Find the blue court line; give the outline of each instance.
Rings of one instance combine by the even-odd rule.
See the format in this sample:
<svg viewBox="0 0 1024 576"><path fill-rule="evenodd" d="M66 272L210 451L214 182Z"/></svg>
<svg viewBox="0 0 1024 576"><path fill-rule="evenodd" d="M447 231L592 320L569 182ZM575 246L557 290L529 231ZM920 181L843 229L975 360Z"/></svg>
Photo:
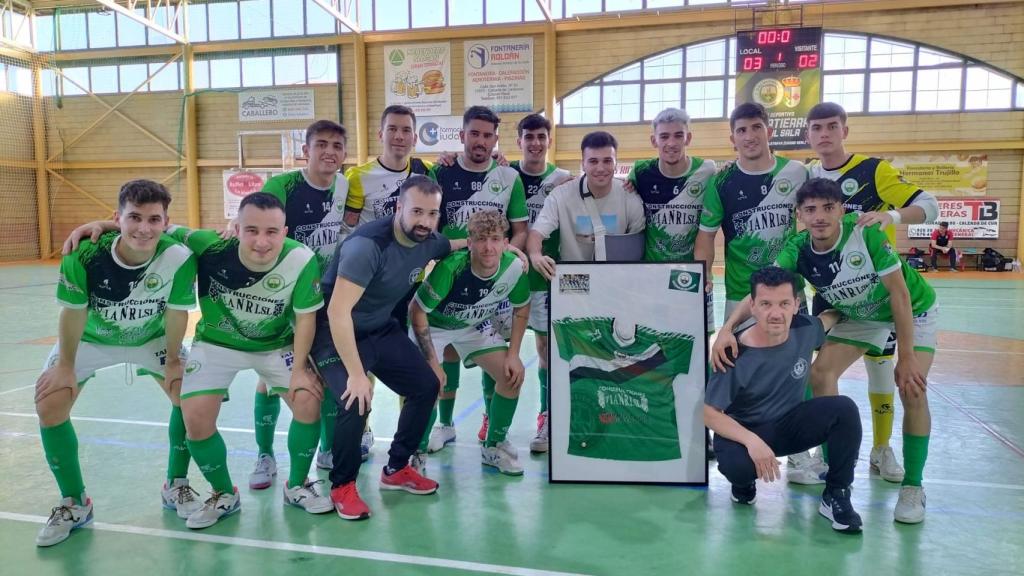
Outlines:
<svg viewBox="0 0 1024 576"><path fill-rule="evenodd" d="M456 425L477 411L483 406L484 400L482 396L469 406L463 410L453 418L453 425ZM528 369L538 360L538 356L535 355L524 363L524 369Z"/></svg>

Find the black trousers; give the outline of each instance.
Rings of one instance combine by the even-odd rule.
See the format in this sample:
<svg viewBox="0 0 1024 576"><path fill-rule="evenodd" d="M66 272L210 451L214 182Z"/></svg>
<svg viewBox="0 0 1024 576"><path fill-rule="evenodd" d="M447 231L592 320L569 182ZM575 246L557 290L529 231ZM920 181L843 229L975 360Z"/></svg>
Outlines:
<svg viewBox="0 0 1024 576"><path fill-rule="evenodd" d="M950 269L955 269L957 266L957 253L955 248L950 248L948 253L945 255L949 258ZM931 253L931 266L933 269L937 268L938 258L942 253L938 250L933 249Z"/></svg>
<svg viewBox="0 0 1024 576"><path fill-rule="evenodd" d="M397 429L389 453L389 466L397 470L406 466L424 434L439 391L439 381L419 349L394 320L378 331L356 335L357 350L364 369L406 400L401 409ZM334 466L330 474L332 488L356 480L361 463L360 439L363 432L366 416L359 416L357 401L347 411L341 398L347 388L348 373L335 348L329 332L325 330L318 332L311 352L316 366L339 410L335 426L332 455Z"/></svg>
<svg viewBox="0 0 1024 576"><path fill-rule="evenodd" d="M829 485L843 488L851 486L862 437L862 428L857 406L848 396L830 396L815 398L802 402L776 421L747 428L758 436L780 457L805 451L828 441L829 471L825 481ZM714 448L720 472L734 485L749 486L757 477L756 469L744 445L716 434L714 438Z"/></svg>

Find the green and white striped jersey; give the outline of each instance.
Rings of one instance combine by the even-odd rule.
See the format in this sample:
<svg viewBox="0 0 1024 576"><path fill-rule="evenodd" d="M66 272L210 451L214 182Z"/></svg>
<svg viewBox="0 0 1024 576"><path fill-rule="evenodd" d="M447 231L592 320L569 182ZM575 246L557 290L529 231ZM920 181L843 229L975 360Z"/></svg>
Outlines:
<svg viewBox="0 0 1024 576"><path fill-rule="evenodd" d="M128 266L117 257L116 248L121 238L120 232L106 232L95 243L84 239L77 249L62 259L56 297L62 306L75 309L89 308L82 341L101 345L120 346L139 346L165 334L164 309L189 310L196 306L194 286L196 275L196 260L188 249L170 236L162 235L158 242L155 255L149 262L136 266Z"/></svg>
<svg viewBox="0 0 1024 576"><path fill-rule="evenodd" d="M440 221L438 227L441 233L449 239L464 239L468 237L467 227L469 218L475 212L495 210L506 216L509 222L526 222L530 216L527 211L523 184L515 168L499 166L493 159L490 166L485 171L477 172L465 169L460 157L453 166L437 164L431 168L428 175L440 185L443 191Z"/></svg>
<svg viewBox="0 0 1024 576"><path fill-rule="evenodd" d="M508 300L515 309L528 304L530 300L529 282L518 258L511 252L503 252L497 271L489 278L480 278L471 269L469 251L461 250L452 253L437 264L415 294L415 299L428 314L429 326L446 330L455 330L475 326L495 316L500 305Z"/></svg>
<svg viewBox="0 0 1024 576"><path fill-rule="evenodd" d="M568 171L557 167L551 163L547 163L545 170L541 175L535 175L529 174L524 171L519 161L513 161L509 165L518 171L524 187L526 199L526 205L529 216L529 225L532 227L544 205L545 200L556 184L566 181L571 175ZM559 237L557 230L542 242L542 253L558 261L559 251ZM531 267L528 273L531 291L546 291L549 284L542 275Z"/></svg>
<svg viewBox="0 0 1024 576"><path fill-rule="evenodd" d="M336 245L340 241L343 230L343 216L348 190L348 181L339 175L329 189L321 189L314 186L307 180L304 170L296 170L272 177L263 186L262 192L269 193L278 198L285 207L286 223L288 230L288 237L297 240L315 252L322 270L334 255Z"/></svg>
<svg viewBox="0 0 1024 576"><path fill-rule="evenodd" d="M679 262L692 260L706 191L716 172L716 162L696 157L691 157L690 169L680 177L670 178L663 175L658 166L659 160L655 158L636 162L628 177L644 203L646 216L644 260L654 262Z"/></svg>

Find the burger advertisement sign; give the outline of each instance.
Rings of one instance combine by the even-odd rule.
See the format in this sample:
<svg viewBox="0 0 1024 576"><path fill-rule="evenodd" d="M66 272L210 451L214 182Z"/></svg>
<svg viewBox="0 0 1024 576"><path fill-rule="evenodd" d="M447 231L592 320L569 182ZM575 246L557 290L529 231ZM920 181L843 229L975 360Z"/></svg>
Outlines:
<svg viewBox="0 0 1024 576"><path fill-rule="evenodd" d="M451 111L450 60L450 45L446 43L433 43L389 46L384 50L385 64L386 105L398 104L408 106L417 114L428 115L449 115Z"/></svg>

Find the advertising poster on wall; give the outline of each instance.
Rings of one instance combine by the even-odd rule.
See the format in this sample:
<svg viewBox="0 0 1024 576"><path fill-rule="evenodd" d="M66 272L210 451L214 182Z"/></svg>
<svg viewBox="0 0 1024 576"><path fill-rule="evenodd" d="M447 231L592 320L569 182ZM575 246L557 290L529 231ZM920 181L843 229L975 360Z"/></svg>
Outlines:
<svg viewBox="0 0 1024 576"><path fill-rule="evenodd" d="M239 121L246 122L259 122L301 120L311 120L315 117L314 100L314 89L288 89L286 90L247 90L238 93L238 105Z"/></svg>
<svg viewBox="0 0 1024 576"><path fill-rule="evenodd" d="M988 162L987 153L961 154L952 154L911 156L898 156L887 158L894 167L898 169L905 180L936 196L983 196L987 194L988 174Z"/></svg>
<svg viewBox="0 0 1024 576"><path fill-rule="evenodd" d="M384 52L385 64L385 100L387 105L395 104L408 106L418 115L439 115L446 116L451 114L450 49L449 42L441 43L398 45L387 47Z"/></svg>
<svg viewBox="0 0 1024 576"><path fill-rule="evenodd" d="M805 148L806 115L812 107L821 101L821 58L822 28L784 28L780 29L761 29L737 33L737 62L736 104L751 102L762 104L767 110L773 132L769 145L776 150Z"/></svg>
<svg viewBox="0 0 1024 576"><path fill-rule="evenodd" d="M939 199L939 214L935 222L947 222L954 238L967 239L997 239L999 235L1000 200L952 198ZM915 239L930 238L932 232L935 228L934 223L925 225L912 225L908 227L908 238Z"/></svg>
<svg viewBox="0 0 1024 576"><path fill-rule="evenodd" d="M260 191L268 179L284 172L279 169L261 169L243 170L233 169L222 171L223 185L224 213L225 219L232 220L237 214L239 205L244 197L252 193Z"/></svg>
<svg viewBox="0 0 1024 576"><path fill-rule="evenodd" d="M464 42L464 100L466 107L477 105L487 106L496 112L527 112L533 110L533 39L529 37L486 40L473 40Z"/></svg>

